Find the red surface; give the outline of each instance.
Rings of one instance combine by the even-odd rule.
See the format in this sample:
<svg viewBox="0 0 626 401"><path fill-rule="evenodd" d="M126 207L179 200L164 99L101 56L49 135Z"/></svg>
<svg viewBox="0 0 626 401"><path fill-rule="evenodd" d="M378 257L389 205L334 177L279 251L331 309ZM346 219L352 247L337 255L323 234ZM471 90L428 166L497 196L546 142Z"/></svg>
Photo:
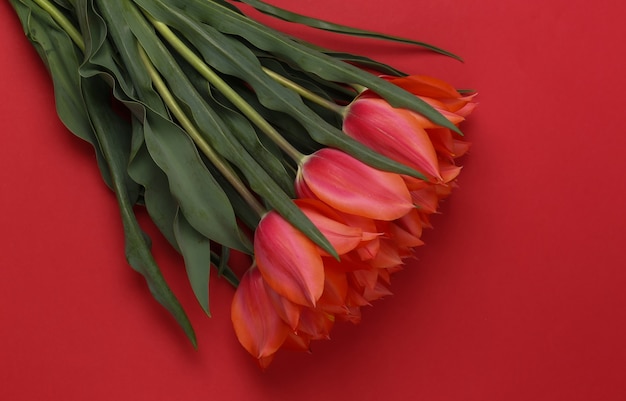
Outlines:
<svg viewBox="0 0 626 401"><path fill-rule="evenodd" d="M427 245L419 250L419 261L393 277L394 295L365 310L361 325L337 324L332 341L316 343L312 355L281 353L263 374L236 341L228 318L232 289L224 281L211 281L212 319L206 318L193 299L179 258L142 218L153 238L158 261L187 310L199 336L199 351L194 351L170 317L150 297L141 277L126 265L115 198L100 180L91 148L65 130L56 117L50 80L7 2L0 2L0 76L2 144L0 151L0 224L2 235L0 262L0 399L5 400L410 400L626 400L626 185L623 166L626 141L622 118L626 78L624 70L625 7L618 1L549 0L540 2L483 0L476 2L386 0L382 9L378 0L274 2L336 21L436 43L465 57L465 64L435 56L425 56L406 47L321 35L319 43L375 57L409 72L430 74L480 91L480 106L464 129L473 144L460 180L461 187L447 202L425 238Z"/></svg>

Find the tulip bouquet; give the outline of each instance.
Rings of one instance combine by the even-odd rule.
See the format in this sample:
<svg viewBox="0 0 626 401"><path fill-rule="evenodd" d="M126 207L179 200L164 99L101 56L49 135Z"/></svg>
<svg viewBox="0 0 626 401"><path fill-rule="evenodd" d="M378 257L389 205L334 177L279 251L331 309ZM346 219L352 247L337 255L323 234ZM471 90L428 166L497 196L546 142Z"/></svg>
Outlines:
<svg viewBox="0 0 626 401"><path fill-rule="evenodd" d="M115 193L122 216L128 263L144 277L153 296L175 317L195 347L197 341L187 315L167 285L151 254L149 240L139 226L133 206L143 205L162 234L182 256L192 290L203 309L209 314L208 281L211 267L235 287L231 316L237 340L265 368L280 348L308 350L313 340L326 339L335 321L359 322L360 308L389 293L390 275L399 270L422 242L421 235L441 200L450 194L461 169L454 161L469 149L458 126L474 109L473 93L458 90L437 78L408 75L366 57L327 50L280 32L254 20L245 11L256 10L277 18L333 32L408 43L450 56L457 57L429 44L347 27L299 15L256 0L10 0L26 33L51 73L59 116L70 131L93 145L104 180ZM236 274L229 262L231 251L249 255L250 265L243 274Z"/></svg>

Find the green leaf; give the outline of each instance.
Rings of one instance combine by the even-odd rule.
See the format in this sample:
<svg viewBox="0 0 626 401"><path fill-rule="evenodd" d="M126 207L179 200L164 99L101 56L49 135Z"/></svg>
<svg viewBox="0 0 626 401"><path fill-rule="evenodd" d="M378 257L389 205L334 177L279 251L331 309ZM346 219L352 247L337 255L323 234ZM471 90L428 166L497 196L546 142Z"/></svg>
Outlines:
<svg viewBox="0 0 626 401"><path fill-rule="evenodd" d="M102 177L108 186L112 187L110 174L108 167L91 128L89 118L80 98L79 78L76 72L82 56L79 49L75 48L68 36L56 23L50 16L31 1L15 1L11 2L19 17L25 33L50 73L53 82L56 107L59 117L70 131L93 146Z"/></svg>
<svg viewBox="0 0 626 401"><path fill-rule="evenodd" d="M135 117L132 118L133 128L133 143L131 152L131 156L128 167L128 173L134 180L142 185L144 189L143 197L145 205L151 219L171 245L178 251L180 250L174 234L174 219L179 209L179 204L173 196L169 188L169 183L166 175L155 163L147 149L143 139L144 125Z"/></svg>
<svg viewBox="0 0 626 401"><path fill-rule="evenodd" d="M450 52L427 43L406 38L374 32L369 30L364 30L342 25L319 19L310 17L292 12L257 0L235 0L249 5L261 12L274 17L290 22L304 25L332 32L350 35L384 40L402 43L419 46L434 52L462 61L460 57Z"/></svg>
<svg viewBox="0 0 626 401"><path fill-rule="evenodd" d="M224 263L222 262L223 258L222 258L213 251L211 254L211 261L213 265L218 266L218 274L231 284L233 287L237 288L240 282L239 278L236 275L229 267L223 267ZM230 250L225 248L221 253L227 252L226 260L230 259L229 258Z"/></svg>
<svg viewBox="0 0 626 401"><path fill-rule="evenodd" d="M219 276L223 276L227 270L228 268L228 262L230 255L230 249L228 248L223 248L222 250L222 254L220 258L220 261L217 267L218 269L218 274Z"/></svg>
<svg viewBox="0 0 626 401"><path fill-rule="evenodd" d="M128 71L120 66L126 65L128 69L134 71L134 76L146 79L145 75L132 68L134 64L129 62L126 52L118 52L114 43L110 42L110 36L116 37L124 50L126 42L118 38L123 34L115 30L109 30L104 19L96 9L93 0L86 1L80 0L77 4L77 12L85 40L86 50L85 62L81 66L81 75L86 77L98 76L106 80L113 88L113 95L134 113L131 120L133 128L132 141L128 168L129 176L143 187L143 199L147 210L152 220L168 241L175 249L179 250L173 231L174 217L180 207L170 192L167 176L154 162L146 148L144 139L143 126L139 119L143 119L145 111L144 106L133 99L138 96L136 88ZM147 91L142 94L158 107L159 101L157 96L150 96L152 92ZM149 80L145 80L144 85L138 84L137 88L149 87ZM130 46L135 50L134 43ZM165 107L161 112L166 113ZM115 29L115 24L110 27Z"/></svg>
<svg viewBox="0 0 626 401"><path fill-rule="evenodd" d="M74 7L73 6L69 0L53 0L53 2L64 8L68 10L73 10Z"/></svg>
<svg viewBox="0 0 626 401"><path fill-rule="evenodd" d="M195 125L200 129L211 146L226 159L230 161L241 170L253 190L266 200L269 204L313 241L331 254L336 253L328 241L315 226L280 188L269 175L234 137L218 114L202 99L167 49L160 41L138 10L127 10L124 17L152 62L166 80L170 89L185 107L192 112L191 118L195 121ZM105 2L113 4L118 0ZM188 219L193 225L194 219Z"/></svg>
<svg viewBox="0 0 626 401"><path fill-rule="evenodd" d="M339 60L364 67L370 68L382 73L394 76L406 76L407 74L399 70L388 65L372 59L362 56L348 53L340 52L334 52L322 49L321 51L330 56Z"/></svg>
<svg viewBox="0 0 626 401"><path fill-rule="evenodd" d="M348 103L357 95L356 91L332 82L322 80L318 77L307 72L294 69L283 63L273 58L265 58L261 60L262 65L326 100L330 102L334 102L339 103L343 102ZM339 129L342 125L343 121L342 116L335 111L321 106L306 99L303 99L306 105L329 124Z"/></svg>
<svg viewBox="0 0 626 401"><path fill-rule="evenodd" d="M193 228L181 213L177 213L174 223L174 232L184 260L189 281L196 298L207 315L210 316L209 303L209 291L208 287L209 281L211 261L211 247L210 240Z"/></svg>
<svg viewBox="0 0 626 401"><path fill-rule="evenodd" d="M302 124L314 140L325 145L343 150L371 165L382 169L423 178L421 174L412 169L379 154L346 135L339 129L329 124L316 113L306 106L296 93L282 86L264 73L258 60L252 52L239 41L222 34L210 26L201 24L192 19L196 10L179 10L161 1L147 0L136 0L138 4L145 8L154 18L171 25L185 36L202 54L206 62L221 72L239 77L252 86L260 101L266 108L285 112ZM141 42L150 47L156 39L147 37ZM174 70L170 67L160 73L169 78ZM151 56L156 64L159 60L158 56ZM375 77L360 70L355 69L371 77ZM409 98L421 100L410 94ZM179 82L172 87L178 89ZM222 7L217 10L229 10ZM247 22L249 18L241 17ZM171 1L175 4L178 0ZM321 56L333 59L321 54ZM390 84L393 88L399 89Z"/></svg>
<svg viewBox="0 0 626 401"><path fill-rule="evenodd" d="M107 87L103 81L92 79L83 79L83 94L90 113L95 131L101 144L112 173L114 187L122 215L126 244L126 255L131 266L145 277L148 285L154 297L172 313L195 347L198 347L194 331L183 309L167 284L154 260L145 236L140 227L132 208L132 204L122 183L125 181L128 154L124 152L114 145L112 133L117 128L110 122L114 120L114 113L102 113L102 110L107 110L101 95Z"/></svg>
<svg viewBox="0 0 626 401"><path fill-rule="evenodd" d="M239 113L229 100L216 90L212 90L208 82L186 63L180 63L181 68L187 76L194 87L211 109L215 110L222 119L228 129L239 141L250 154L254 156L260 166L264 168L272 179L278 184L283 191L290 196L295 196L293 192L295 175L287 172L283 163L282 154L272 153L257 135L264 135L257 132L249 120ZM242 95L249 93L249 89L238 83L232 83L231 88L240 90Z"/></svg>
<svg viewBox="0 0 626 401"><path fill-rule="evenodd" d="M108 87L102 80L81 78L79 74L78 51L67 34L60 29L48 14L44 12L30 1L12 2L21 20L26 33L50 71L55 86L58 114L68 129L78 136L89 141L96 146L109 177L109 181L116 194L123 221L126 246L126 254L130 265L143 275L153 295L176 319L195 347L196 345L195 333L184 311L175 296L170 290L152 256L146 237L140 228L132 209L133 203L132 191L128 186L129 180L126 173L129 139L128 125L124 124L111 109L102 94L108 92Z"/></svg>
<svg viewBox="0 0 626 401"><path fill-rule="evenodd" d="M76 0L76 14L85 44L85 51L84 60L80 67L80 74L84 77L98 76L106 81L111 87L116 98L123 102L128 102L135 95L135 89L113 43L109 42L109 31L105 21L95 7L93 0Z"/></svg>
<svg viewBox="0 0 626 401"><path fill-rule="evenodd" d="M239 230L229 199L204 164L193 142L181 127L175 124L166 112L162 101L158 94L154 91L145 71L140 66L136 39L120 15L126 18L133 18L132 7L130 3L119 1L99 1L99 7L105 19L122 58L126 60L134 60L134 69L128 69L137 90L138 97L135 101L142 106L142 121L144 129L144 140L151 157L167 176L172 194L180 206L186 218L194 228L212 240L243 252L250 252L252 248L248 240Z"/></svg>
<svg viewBox="0 0 626 401"><path fill-rule="evenodd" d="M425 102L408 92L363 70L319 52L312 51L310 47L301 44L280 33L214 2L199 0L171 0L167 3L172 7L179 7L185 10L186 15L192 15L216 29L226 34L240 36L259 48L274 54L297 65L302 69L318 75L327 80L361 85L369 88L384 98L396 107L403 107L419 113L435 123L459 133L459 129L442 115ZM146 0L136 1L143 4Z"/></svg>

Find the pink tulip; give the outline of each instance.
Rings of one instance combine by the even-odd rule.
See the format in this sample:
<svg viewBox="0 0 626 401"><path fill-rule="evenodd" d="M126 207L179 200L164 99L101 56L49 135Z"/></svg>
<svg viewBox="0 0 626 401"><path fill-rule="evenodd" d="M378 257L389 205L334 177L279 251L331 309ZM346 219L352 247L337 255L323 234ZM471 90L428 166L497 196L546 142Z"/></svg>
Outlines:
<svg viewBox="0 0 626 401"><path fill-rule="evenodd" d="M287 299L297 304L307 306L314 306L323 291L324 281L324 276L322 259L317 246L306 236L294 227L276 212L272 211L265 215L260 222L255 232L254 249L255 257L258 268L263 277L273 290Z"/></svg>
<svg viewBox="0 0 626 401"><path fill-rule="evenodd" d="M343 131L348 135L374 150L392 159L415 169L431 179L441 181L436 151L428 135L420 123L421 122L416 113L405 109L398 109L393 107L382 98L369 96L360 96L348 106L343 123Z"/></svg>
<svg viewBox="0 0 626 401"><path fill-rule="evenodd" d="M404 215L413 208L410 194L401 176L397 174L381 171L371 167L341 151L329 148L324 148L308 156L300 167L296 184L297 193L301 197L315 197L338 211L374 219L387 220L394 220Z"/></svg>

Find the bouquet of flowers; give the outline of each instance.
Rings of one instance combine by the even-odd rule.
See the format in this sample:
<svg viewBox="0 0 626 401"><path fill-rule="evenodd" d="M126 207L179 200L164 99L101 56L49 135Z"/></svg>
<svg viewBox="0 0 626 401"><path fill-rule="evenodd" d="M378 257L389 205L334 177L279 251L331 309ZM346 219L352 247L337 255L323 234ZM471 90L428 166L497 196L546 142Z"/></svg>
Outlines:
<svg viewBox="0 0 626 401"><path fill-rule="evenodd" d="M449 195L462 168L454 162L469 149L458 126L475 108L474 92L458 90L440 79L406 74L367 57L323 49L259 23L241 10L254 9L273 17L337 33L404 42L457 58L452 54L428 44L339 25L301 15L255 0L10 0L27 35L45 63L53 79L58 115L70 131L93 145L104 181L115 193L122 217L128 263L145 278L152 295L174 316L195 347L197 341L189 319L168 286L152 256L149 239L140 229L133 207L142 204L163 235L182 256L191 287L200 305L209 314L208 280L211 266L236 289L230 314L239 343L265 368L280 348L308 350L313 340L326 339L335 321L359 322L361 307L389 294L390 278L422 243L421 234L441 200ZM240 278L229 265L231 251L250 255L250 267Z"/></svg>

